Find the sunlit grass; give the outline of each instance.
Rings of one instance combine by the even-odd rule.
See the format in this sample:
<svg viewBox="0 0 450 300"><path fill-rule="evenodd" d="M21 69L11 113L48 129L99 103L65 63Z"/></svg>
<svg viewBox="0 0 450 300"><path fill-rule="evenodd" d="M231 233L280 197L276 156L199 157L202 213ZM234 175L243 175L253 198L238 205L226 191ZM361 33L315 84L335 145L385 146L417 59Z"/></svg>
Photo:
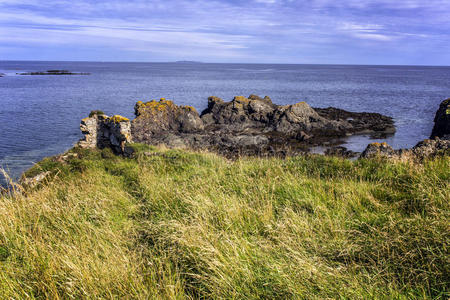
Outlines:
<svg viewBox="0 0 450 300"><path fill-rule="evenodd" d="M244 158L232 161L213 154L151 148L136 144L137 156L131 159L112 156L110 152L73 150L79 155L62 164L49 158L27 173L34 175L42 171L52 171L45 183L26 192L2 196L0 203L0 298L189 298L318 298L404 298L448 298L450 270L449 241L450 157L439 157L419 163L408 161L361 160L353 162L336 158L309 156L285 159L267 158Z"/></svg>

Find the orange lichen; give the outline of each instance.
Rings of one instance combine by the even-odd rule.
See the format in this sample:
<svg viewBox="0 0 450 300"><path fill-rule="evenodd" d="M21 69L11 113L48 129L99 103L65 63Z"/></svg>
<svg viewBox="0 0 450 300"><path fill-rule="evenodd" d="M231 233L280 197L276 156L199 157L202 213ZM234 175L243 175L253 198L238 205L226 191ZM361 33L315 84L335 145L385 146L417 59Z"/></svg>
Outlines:
<svg viewBox="0 0 450 300"><path fill-rule="evenodd" d="M125 117L119 115L115 115L109 119L111 120L111 121L115 123L126 122L124 121L129 121L129 119Z"/></svg>
<svg viewBox="0 0 450 300"><path fill-rule="evenodd" d="M245 98L247 97L241 96L237 96L232 100L239 102L245 102L245 103L249 102L249 99Z"/></svg>
<svg viewBox="0 0 450 300"><path fill-rule="evenodd" d="M192 106L187 105L182 107L188 110L193 112L197 112L195 108Z"/></svg>

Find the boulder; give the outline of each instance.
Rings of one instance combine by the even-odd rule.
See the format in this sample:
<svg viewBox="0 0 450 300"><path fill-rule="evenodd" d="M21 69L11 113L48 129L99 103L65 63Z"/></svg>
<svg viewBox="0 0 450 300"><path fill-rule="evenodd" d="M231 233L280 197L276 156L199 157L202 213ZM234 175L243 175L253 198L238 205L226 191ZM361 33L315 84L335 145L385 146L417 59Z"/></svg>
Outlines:
<svg viewBox="0 0 450 300"><path fill-rule="evenodd" d="M399 155L398 151L395 150L389 145L385 142L381 143L376 142L368 145L365 150L361 153L360 158L371 158L378 157L391 158Z"/></svg>
<svg viewBox="0 0 450 300"><path fill-rule="evenodd" d="M345 147L341 146L333 146L335 147L327 148L324 153L329 156L333 156L345 158L351 158L356 157L358 153L351 150L349 150Z"/></svg>
<svg viewBox="0 0 450 300"><path fill-rule="evenodd" d="M135 112L136 118L132 121L132 125L131 129L133 137L136 142L148 143L153 144L162 138L161 137L168 133L174 134L191 133L200 131L204 129L203 121L201 120L197 111L192 106L181 106L175 105L172 101L161 98L160 102L153 100L145 103L141 101L137 102L135 106Z"/></svg>
<svg viewBox="0 0 450 300"><path fill-rule="evenodd" d="M420 142L414 146L411 150L412 154L419 158L431 157L438 155L446 155L450 154L450 139L445 140L437 138L434 139L426 139Z"/></svg>
<svg viewBox="0 0 450 300"><path fill-rule="evenodd" d="M78 146L85 148L98 148L102 149L106 147L109 147L117 153L124 153L126 143L130 143L132 141L131 132L131 124L128 118L117 115L111 117L95 111L89 117L82 119L80 126L81 131L84 135L84 138L78 142Z"/></svg>
<svg viewBox="0 0 450 300"><path fill-rule="evenodd" d="M49 176L52 173L49 171L45 171L47 172L42 172L33 177L23 177L20 182L22 185L23 186L28 188L32 188L36 186Z"/></svg>
<svg viewBox="0 0 450 300"><path fill-rule="evenodd" d="M438 138L449 140L450 138L450 98L445 100L440 104L440 105L435 115L434 122L435 123L431 134L431 138L433 138L440 137Z"/></svg>

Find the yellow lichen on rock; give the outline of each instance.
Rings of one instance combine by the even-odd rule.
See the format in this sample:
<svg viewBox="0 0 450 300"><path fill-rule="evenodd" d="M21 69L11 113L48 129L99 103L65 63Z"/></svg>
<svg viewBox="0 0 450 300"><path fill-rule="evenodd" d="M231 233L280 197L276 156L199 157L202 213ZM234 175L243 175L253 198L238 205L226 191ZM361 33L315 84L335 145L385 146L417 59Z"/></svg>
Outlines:
<svg viewBox="0 0 450 300"><path fill-rule="evenodd" d="M117 123L129 121L129 119L120 115L115 115L109 119L111 120L111 121L115 123Z"/></svg>
<svg viewBox="0 0 450 300"><path fill-rule="evenodd" d="M241 96L235 96L234 99L234 101L243 102L247 103L248 101L249 103L249 99L245 98L247 97Z"/></svg>

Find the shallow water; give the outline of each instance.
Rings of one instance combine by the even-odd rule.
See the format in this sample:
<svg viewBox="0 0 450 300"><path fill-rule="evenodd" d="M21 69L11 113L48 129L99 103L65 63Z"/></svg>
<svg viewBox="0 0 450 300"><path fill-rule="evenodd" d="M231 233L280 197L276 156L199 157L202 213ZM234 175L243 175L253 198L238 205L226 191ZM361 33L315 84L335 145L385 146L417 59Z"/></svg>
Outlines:
<svg viewBox="0 0 450 300"><path fill-rule="evenodd" d="M71 147L81 136L79 129L80 119L88 115L91 110L99 109L108 114L120 114L132 118L135 101L157 99L163 97L174 100L177 104L192 105L200 111L207 107L207 96L215 95L229 101L236 95L258 94L262 96L269 95L276 104L290 104L305 100L314 107L333 106L353 111L377 112L394 117L397 129L397 134L384 140L396 148L412 147L418 141L429 136L433 125L434 114L443 99L450 97L450 67L386 66L303 65L233 64L124 63L82 62L26 62L0 61L0 72L8 75L0 79L0 165L8 170L15 177L43 157L59 153ZM75 72L91 72L90 76L16 76L15 72L44 71L50 69L65 69ZM361 151L371 141L369 137L359 136L348 138L344 146L355 151Z"/></svg>

